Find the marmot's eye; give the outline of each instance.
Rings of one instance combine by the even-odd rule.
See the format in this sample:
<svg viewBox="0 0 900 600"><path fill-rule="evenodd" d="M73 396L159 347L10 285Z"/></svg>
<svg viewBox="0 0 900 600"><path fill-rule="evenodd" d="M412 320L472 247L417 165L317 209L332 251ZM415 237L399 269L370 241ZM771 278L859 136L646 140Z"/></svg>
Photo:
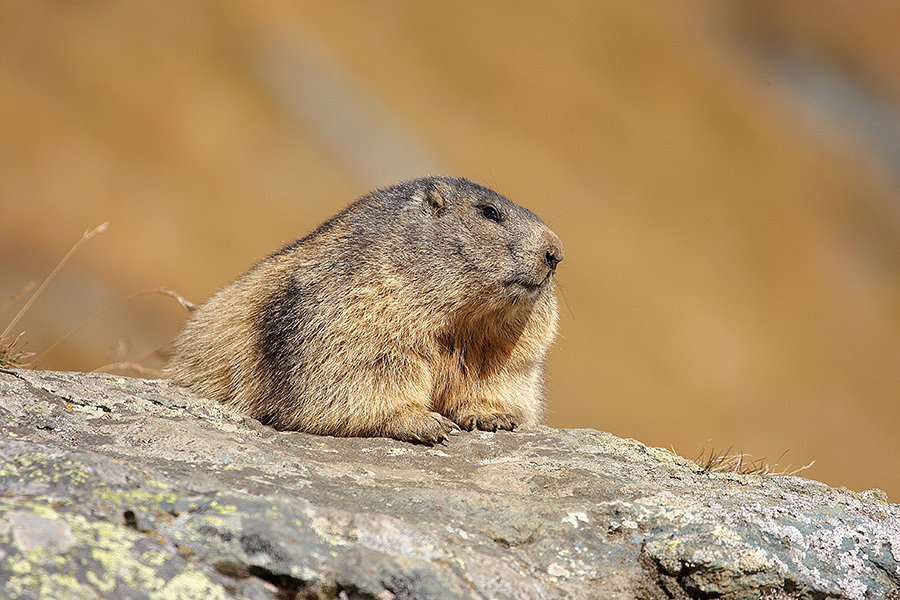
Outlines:
<svg viewBox="0 0 900 600"><path fill-rule="evenodd" d="M482 214L485 218L499 223L501 219L498 210L492 206L488 205L481 208Z"/></svg>

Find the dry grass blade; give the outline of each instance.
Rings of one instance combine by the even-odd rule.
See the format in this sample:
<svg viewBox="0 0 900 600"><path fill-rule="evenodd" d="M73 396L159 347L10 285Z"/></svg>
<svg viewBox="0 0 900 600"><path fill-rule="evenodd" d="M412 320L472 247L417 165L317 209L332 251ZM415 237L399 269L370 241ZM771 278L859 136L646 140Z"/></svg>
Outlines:
<svg viewBox="0 0 900 600"><path fill-rule="evenodd" d="M196 311L197 306L193 303L189 301L179 294L171 290L162 287L152 291L154 291L175 298L178 302L190 312Z"/></svg>
<svg viewBox="0 0 900 600"><path fill-rule="evenodd" d="M24 366L24 361L34 354L25 349L24 345L17 346L22 334L21 332L17 337L8 343L4 343L4 338L0 338L0 367L13 368ZM0 312L4 311L10 306L29 292L36 284L33 280L27 284L16 294L4 303L0 308Z"/></svg>
<svg viewBox="0 0 900 600"><path fill-rule="evenodd" d="M105 365L91 371L93 373L109 373L110 371L123 370L133 370L141 375L153 378L158 378L162 377L162 373L160 370L149 368L133 362L117 362Z"/></svg>
<svg viewBox="0 0 900 600"><path fill-rule="evenodd" d="M773 473L771 474L778 476L795 476L804 471L812 467L815 463L815 461L811 461L810 463L805 466L789 471L786 470L781 472ZM789 464L788 468L791 466Z"/></svg>
<svg viewBox="0 0 900 600"><path fill-rule="evenodd" d="M0 335L0 340L4 339L14 327L40 294L81 245L97 234L106 231L110 222L105 222L92 230L85 232L83 236L71 249L67 254L53 270L36 291L28 300L22 308L16 315L6 328Z"/></svg>

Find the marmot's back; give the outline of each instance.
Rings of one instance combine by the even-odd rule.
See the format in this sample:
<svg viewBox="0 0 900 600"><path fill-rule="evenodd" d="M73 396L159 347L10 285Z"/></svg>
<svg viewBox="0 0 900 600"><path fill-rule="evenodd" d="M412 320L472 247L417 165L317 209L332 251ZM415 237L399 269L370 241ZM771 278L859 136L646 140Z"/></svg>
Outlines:
<svg viewBox="0 0 900 600"><path fill-rule="evenodd" d="M177 340L169 374L178 383L280 429L341 436L385 436L426 443L442 441L453 428L496 430L538 423L544 406L543 360L556 331L557 313L553 276L565 253L557 236L535 215L488 189L464 179L437 177L405 182L361 198L306 237L279 250L220 291L196 310Z"/></svg>

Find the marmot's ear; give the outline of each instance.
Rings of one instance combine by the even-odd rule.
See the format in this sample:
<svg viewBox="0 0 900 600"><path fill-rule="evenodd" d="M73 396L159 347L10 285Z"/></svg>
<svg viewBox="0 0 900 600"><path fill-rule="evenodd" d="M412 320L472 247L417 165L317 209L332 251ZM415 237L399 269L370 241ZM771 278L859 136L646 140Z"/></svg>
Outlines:
<svg viewBox="0 0 900 600"><path fill-rule="evenodd" d="M416 192L414 197L416 201L428 206L437 213L445 208L446 201L445 198L451 191L439 182L432 181L424 184L422 188Z"/></svg>

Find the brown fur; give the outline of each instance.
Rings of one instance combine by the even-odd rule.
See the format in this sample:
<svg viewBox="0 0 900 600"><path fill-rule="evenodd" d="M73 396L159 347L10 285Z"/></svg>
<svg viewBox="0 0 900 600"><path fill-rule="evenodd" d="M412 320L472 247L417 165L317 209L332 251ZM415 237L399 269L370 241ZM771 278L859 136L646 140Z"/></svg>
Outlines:
<svg viewBox="0 0 900 600"><path fill-rule="evenodd" d="M213 296L194 313L178 339L168 373L178 383L280 429L341 436L382 436L429 444L442 441L452 429L508 430L538 423L543 411L545 354L556 332L557 314L553 275L565 252L557 236L533 214L492 191L464 179L437 177L405 182L361 198L306 237L273 254Z"/></svg>

